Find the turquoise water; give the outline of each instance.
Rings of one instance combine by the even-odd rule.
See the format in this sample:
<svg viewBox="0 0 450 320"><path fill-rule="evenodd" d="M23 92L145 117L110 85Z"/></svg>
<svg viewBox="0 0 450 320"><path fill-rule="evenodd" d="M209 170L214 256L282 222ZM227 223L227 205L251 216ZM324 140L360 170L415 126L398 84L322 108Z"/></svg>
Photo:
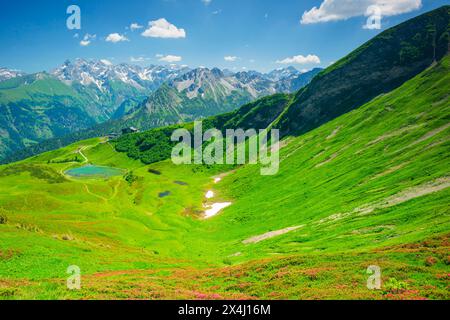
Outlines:
<svg viewBox="0 0 450 320"><path fill-rule="evenodd" d="M83 167L72 169L65 172L67 175L78 178L106 178L123 175L125 172L124 170L116 168L101 166L88 165Z"/></svg>

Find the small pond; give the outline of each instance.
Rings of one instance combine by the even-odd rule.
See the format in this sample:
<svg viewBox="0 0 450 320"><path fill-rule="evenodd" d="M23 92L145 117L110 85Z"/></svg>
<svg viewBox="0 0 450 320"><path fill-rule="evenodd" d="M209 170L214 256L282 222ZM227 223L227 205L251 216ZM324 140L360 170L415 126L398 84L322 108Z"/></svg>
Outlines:
<svg viewBox="0 0 450 320"><path fill-rule="evenodd" d="M126 170L111 167L101 166L88 165L82 167L71 169L65 172L69 176L77 178L107 178L115 176L120 176L124 174Z"/></svg>
<svg viewBox="0 0 450 320"><path fill-rule="evenodd" d="M159 198L163 198L171 195L171 192L170 191L167 191L159 193Z"/></svg>

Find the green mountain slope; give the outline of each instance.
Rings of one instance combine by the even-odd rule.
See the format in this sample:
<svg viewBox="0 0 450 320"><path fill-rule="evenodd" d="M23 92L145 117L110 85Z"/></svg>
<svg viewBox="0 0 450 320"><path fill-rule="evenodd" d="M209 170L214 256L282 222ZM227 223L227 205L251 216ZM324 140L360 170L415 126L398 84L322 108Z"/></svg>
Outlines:
<svg viewBox="0 0 450 320"><path fill-rule="evenodd" d="M336 117L356 108L380 94L387 93L413 77L440 59L449 52L450 26L450 6L445 6L405 22L382 33L315 77L312 83L296 94L295 99L277 122L276 127L280 128L283 134L300 134L308 131Z"/></svg>
<svg viewBox="0 0 450 320"><path fill-rule="evenodd" d="M148 166L115 151L109 144L99 139L85 141L17 163L0 167L0 221L0 269L2 298L178 298L201 299L236 298L292 299L341 298L398 299L413 298L450 299L447 288L450 173L448 167L450 136L450 107L448 103L450 59L446 58L395 90L302 136L285 139L281 152L280 172L274 176L260 176L258 166L243 166L226 173L224 167L175 166L168 160ZM87 162L127 169L127 175L105 179L76 179L63 175L64 171ZM66 268L74 263L81 268L83 276L82 291L65 290ZM382 270L383 290L368 290L366 268L377 264ZM211 219L201 219L204 203L229 201L233 204ZM213 199L205 199L206 190L214 190ZM223 179L217 183L212 182L217 175Z"/></svg>
<svg viewBox="0 0 450 320"><path fill-rule="evenodd" d="M222 197L238 200L219 218L221 226L235 231L227 233L231 240L248 238L248 229L256 235L283 228L302 225L302 230L252 247L248 254L258 255L262 252L332 251L338 248L345 250L396 244L425 237L431 233L444 234L449 231L448 204L448 195L450 184L450 174L448 163L450 136L450 105L448 99L450 85L450 56L392 92L377 98L356 110L338 118L301 137L287 139L281 153L280 173L273 177L265 177L258 174L259 167L246 166L224 180L220 187ZM257 221L264 221L263 226Z"/></svg>
<svg viewBox="0 0 450 320"><path fill-rule="evenodd" d="M116 112L121 104L124 108L123 112L141 103L149 92L147 91L142 92L131 86L119 81L110 81L106 84L110 91L106 92L93 85L86 86L76 82L69 85L46 73L38 73L18 77L5 81L0 82L0 138L1 142L0 151L0 159L6 155L27 147L32 147L43 141L57 137L61 137L91 127L100 122L107 120Z"/></svg>
<svg viewBox="0 0 450 320"><path fill-rule="evenodd" d="M235 111L221 115L208 118L203 120L202 125L204 131L214 128L221 130L225 133L225 129L252 128L266 128L275 120L286 107L290 101L291 96L286 94L277 94L277 95L266 97L250 103ZM188 130L193 134L193 123L189 123L153 129L142 133L122 136L112 143L117 151L127 153L128 156L134 159L139 159L144 163L149 164L170 158L172 148L176 143L171 141L171 136L174 130L178 128L184 128Z"/></svg>
<svg viewBox="0 0 450 320"><path fill-rule="evenodd" d="M94 84L86 86L74 81L71 85L84 100L87 111L96 121L96 123L100 123L123 116L126 112L142 103L151 92L150 90L143 88L136 88L121 81L109 80L104 83L105 88L100 89ZM123 111L119 109L123 107Z"/></svg>
<svg viewBox="0 0 450 320"><path fill-rule="evenodd" d="M94 125L96 120L90 115L85 107L87 103L75 90L45 73L40 73L16 78L0 82L0 157L14 150L26 147L46 139L67 134L74 131Z"/></svg>
<svg viewBox="0 0 450 320"><path fill-rule="evenodd" d="M294 135L307 132L334 118L360 106L378 95L388 92L419 73L440 59L449 51L449 13L450 7L446 6L413 19L386 31L353 52L349 55L323 71L313 79L311 83L293 95L266 97L244 106L236 112L209 118L204 124L205 129L216 128L221 130L239 128L247 129L252 128L263 129L269 126L280 129L282 135ZM140 158L146 163L167 159L170 155L168 146L173 145L169 140L174 127L169 127L146 132L130 137L121 137L117 143L117 150L127 153L135 159ZM192 131L192 124L186 124L186 128ZM406 55L406 51L416 53ZM150 140L150 144L143 143ZM142 149L142 145L149 146ZM282 101L278 103L280 96Z"/></svg>

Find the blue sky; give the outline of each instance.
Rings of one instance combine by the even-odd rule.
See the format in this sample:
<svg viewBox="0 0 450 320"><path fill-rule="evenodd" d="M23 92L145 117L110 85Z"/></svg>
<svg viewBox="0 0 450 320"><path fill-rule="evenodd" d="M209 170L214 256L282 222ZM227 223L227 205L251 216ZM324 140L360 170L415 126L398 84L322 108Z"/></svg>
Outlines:
<svg viewBox="0 0 450 320"><path fill-rule="evenodd" d="M325 67L347 54L383 30L422 13L449 3L443 0L403 0L399 1L391 0L388 6L383 6L381 29L372 29L363 28L368 18L363 15L370 4L385 4L387 0L187 0L129 0L125 1L85 0L47 0L31 1L17 0L13 1L2 1L0 13L1 28L0 37L0 66L31 72L49 70L69 59L81 58L92 59L106 59L114 63L165 64L169 61L193 67L201 66L226 68L236 70L248 69L266 71L285 66L292 65L301 70L319 66ZM81 8L81 30L67 30L67 7L74 4ZM140 29L130 30L131 23L139 25ZM154 27L148 25L152 20Z"/></svg>

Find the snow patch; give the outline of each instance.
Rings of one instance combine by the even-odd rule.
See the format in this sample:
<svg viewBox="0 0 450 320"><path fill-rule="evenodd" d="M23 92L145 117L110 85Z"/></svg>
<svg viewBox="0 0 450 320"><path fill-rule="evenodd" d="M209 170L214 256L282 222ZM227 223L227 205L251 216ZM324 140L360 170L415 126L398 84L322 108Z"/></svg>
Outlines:
<svg viewBox="0 0 450 320"><path fill-rule="evenodd" d="M212 217L218 214L220 211L229 206L233 203L230 202L227 202L223 203L214 203L211 205L204 205L205 210L204 215L205 219L211 218Z"/></svg>

